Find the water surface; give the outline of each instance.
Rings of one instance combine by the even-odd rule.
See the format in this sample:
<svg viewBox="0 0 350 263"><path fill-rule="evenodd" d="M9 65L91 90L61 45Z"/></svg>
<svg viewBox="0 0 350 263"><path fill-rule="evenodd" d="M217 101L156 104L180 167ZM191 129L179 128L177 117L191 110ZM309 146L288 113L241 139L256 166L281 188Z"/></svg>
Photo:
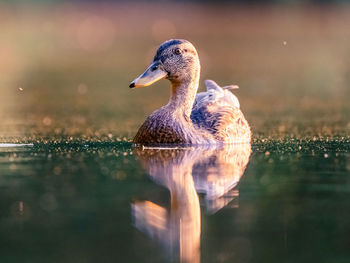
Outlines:
<svg viewBox="0 0 350 263"><path fill-rule="evenodd" d="M146 149L134 148L128 142L96 143L35 144L31 146L0 148L0 183L1 191L0 242L2 262L97 262L160 262L171 261L210 262L297 262L308 262L316 260L320 262L347 262L350 258L348 247L349 241L350 215L347 208L350 200L349 182L350 158L348 140L341 143L317 141L308 142L292 140L288 142L263 142L253 145L235 145L229 148L213 149L194 148L180 149Z"/></svg>
<svg viewBox="0 0 350 263"><path fill-rule="evenodd" d="M218 5L157 3L109 3L95 5L79 3L40 6L1 3L0 12L0 30L3 36L0 42L0 262L11 262L190 262L350 262L350 214L348 209L350 201L350 88L350 30L350 7L345 5L309 6L238 6L227 4ZM169 83L165 80L143 89L129 90L128 84L149 65L159 44L169 38L186 38L195 44L201 61L201 91L204 79L212 79L221 85L237 84L241 88L235 91L253 133L252 144L220 148L141 149L132 147L131 140L147 115L168 102Z"/></svg>

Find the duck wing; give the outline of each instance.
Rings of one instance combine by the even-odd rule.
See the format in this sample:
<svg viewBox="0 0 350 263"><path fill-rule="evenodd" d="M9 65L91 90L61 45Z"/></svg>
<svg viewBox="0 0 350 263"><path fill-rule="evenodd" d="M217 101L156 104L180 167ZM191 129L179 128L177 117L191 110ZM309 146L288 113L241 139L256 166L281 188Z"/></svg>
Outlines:
<svg viewBox="0 0 350 263"><path fill-rule="evenodd" d="M199 129L204 129L211 133L218 140L224 142L235 142L250 141L251 133L248 123L240 109L239 99L229 90L238 88L238 86L229 85L229 86L221 87L211 80L206 80L205 83L207 88L207 92L202 92L197 94L191 114L191 119L195 127Z"/></svg>

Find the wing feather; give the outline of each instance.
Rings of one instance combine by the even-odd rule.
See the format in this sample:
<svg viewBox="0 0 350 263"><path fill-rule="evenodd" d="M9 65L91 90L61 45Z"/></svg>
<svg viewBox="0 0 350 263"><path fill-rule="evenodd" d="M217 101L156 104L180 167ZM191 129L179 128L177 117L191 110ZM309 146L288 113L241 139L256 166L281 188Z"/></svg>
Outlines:
<svg viewBox="0 0 350 263"><path fill-rule="evenodd" d="M207 92L203 92L198 94L195 101L191 116L192 121L198 128L207 130L219 141L227 142L250 141L251 132L247 121L239 108L239 102L236 96L235 96L227 89L234 88L230 86L226 86L224 90L213 81L208 80L204 83L207 85Z"/></svg>

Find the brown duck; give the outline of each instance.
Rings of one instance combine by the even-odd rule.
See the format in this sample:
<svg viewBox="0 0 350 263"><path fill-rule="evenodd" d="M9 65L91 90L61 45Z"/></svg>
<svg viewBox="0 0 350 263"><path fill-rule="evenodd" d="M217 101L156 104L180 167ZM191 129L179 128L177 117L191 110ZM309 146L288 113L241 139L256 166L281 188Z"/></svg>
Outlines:
<svg viewBox="0 0 350 263"><path fill-rule="evenodd" d="M219 87L213 80L206 80L205 83L207 88L206 92L197 93L199 83L200 71L200 62L196 49L189 41L180 39L173 39L167 41L160 45L152 63L141 76L136 79L130 84L130 88L142 87L150 85L159 80L166 78L171 81L171 96L168 104L153 112L146 120L138 131L133 141L136 144L146 145L167 144L195 145L249 142L251 138L251 133L249 125L240 109L239 100L228 90L238 87L234 86Z"/></svg>

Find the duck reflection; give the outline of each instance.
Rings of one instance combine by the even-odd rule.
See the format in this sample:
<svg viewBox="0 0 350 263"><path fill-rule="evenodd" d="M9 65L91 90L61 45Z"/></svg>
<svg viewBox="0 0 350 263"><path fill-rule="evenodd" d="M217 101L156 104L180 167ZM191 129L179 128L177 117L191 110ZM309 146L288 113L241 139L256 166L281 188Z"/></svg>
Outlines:
<svg viewBox="0 0 350 263"><path fill-rule="evenodd" d="M135 152L144 168L153 181L169 189L171 198L170 211L150 201L137 201L132 204L132 216L134 226L160 244L171 258L179 257L182 262L200 262L200 233L201 229L200 212L200 201L197 193L203 193L203 203L209 213L214 213L230 203L237 195L237 190L233 190L242 176L248 162L251 150L250 144L225 145L220 148L168 148L164 149L156 148L136 148Z"/></svg>

